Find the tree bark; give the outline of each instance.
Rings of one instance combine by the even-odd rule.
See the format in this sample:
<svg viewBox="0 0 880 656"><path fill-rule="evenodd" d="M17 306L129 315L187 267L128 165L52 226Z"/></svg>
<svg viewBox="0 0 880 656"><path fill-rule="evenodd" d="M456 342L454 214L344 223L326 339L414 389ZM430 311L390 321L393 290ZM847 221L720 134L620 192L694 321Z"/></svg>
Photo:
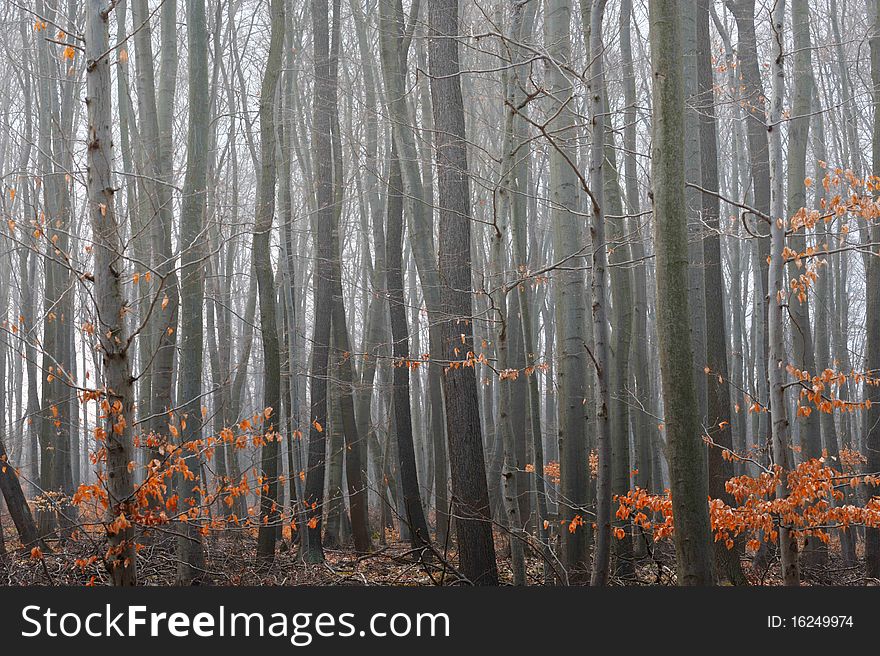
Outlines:
<svg viewBox="0 0 880 656"><path fill-rule="evenodd" d="M652 58L654 111L652 157L653 169L652 186L655 226L657 329L673 511L676 525L675 536L677 577L679 585L711 585L713 581L713 562L708 505L708 489L704 471L690 334L685 317L689 317L687 289L688 281L687 227L684 172L681 166L684 154L684 94L681 61L681 23L680 8L677 0L657 0L650 3L650 38Z"/></svg>
<svg viewBox="0 0 880 656"><path fill-rule="evenodd" d="M870 258L866 283L866 313L867 321L866 368L872 372L880 371L880 258L876 256ZM880 170L880 90L880 2L872 0L871 4L873 23L870 40L871 70L874 104L872 143L873 167L875 171ZM866 435L867 471L874 472L880 470L880 388L875 385L865 387L866 394L872 402L871 406L866 412L866 424L869 428ZM866 576L873 578L880 578L880 528L865 528L865 548ZM875 243L880 240L880 229L875 225L871 228L872 236L871 241Z"/></svg>
<svg viewBox="0 0 880 656"><path fill-rule="evenodd" d="M558 436L561 473L559 519L562 530L563 564L572 583L582 583L588 579L590 568L589 547L592 536L588 521L579 526L576 519L584 520L589 495L588 440L591 423L588 414L587 370L589 342L587 328L586 286L583 271L585 242L579 210L576 172L574 168L577 138L571 104L572 85L558 65L549 64L545 73L549 95L547 111L553 118L546 127L553 139L550 150L549 194L552 202L553 250L556 261L571 255L565 269L554 272L555 311ZM552 0L547 3L544 21L548 54L557 62L571 61L571 6L569 0ZM567 530L574 521L575 531Z"/></svg>
<svg viewBox="0 0 880 656"><path fill-rule="evenodd" d="M606 2L602 0L594 0L591 9L590 52L591 58L589 91L590 99L592 140L590 166L590 184L592 192L592 220L591 224L592 272L591 286L594 333L593 357L598 384L596 406L598 468L596 506L596 544L591 573L591 586L607 586L610 571L612 500L612 465L613 449L609 411L609 380L611 373L610 331L607 315L608 302L606 289L607 249L605 236L604 181L605 137L604 76L602 27ZM617 330L628 330L621 325Z"/></svg>
<svg viewBox="0 0 880 656"><path fill-rule="evenodd" d="M792 0L791 9L793 40L793 79L798 82L792 85L791 117L788 123L787 174L787 210L784 218L789 219L806 205L806 161L812 103L812 67L809 7L807 0ZM792 344L791 365L809 372L811 376L819 375L816 364L808 298L798 299L795 293L789 305ZM820 411L797 416L802 459L819 459L822 455ZM827 561L828 548L817 536L806 536L801 558L804 565L817 566ZM791 236L790 247L797 253L805 252L807 244L806 228L795 231ZM792 262L788 268L793 278L801 273Z"/></svg>
<svg viewBox="0 0 880 656"><path fill-rule="evenodd" d="M471 295L471 214L464 114L461 86L457 36L460 32L457 0L437 0L431 3L429 13L429 47L432 101L436 133L435 146L438 183L439 225L439 269L441 306L446 314L441 324L442 342L441 360L449 363L443 379L446 404L447 431L461 572L475 585L497 585L498 578L491 524L475 370L462 362L473 355L473 316Z"/></svg>
<svg viewBox="0 0 880 656"><path fill-rule="evenodd" d="M95 330L101 354L103 376L101 396L109 408L102 422L107 455L108 522L121 518L128 527L108 532L110 545L107 566L113 585L131 586L137 583L136 553L130 521L136 512L133 501L132 475L130 471L133 388L124 315L125 301L122 292L123 261L114 201L114 185L112 177L112 117L108 17L103 0L88 0L86 33L88 135L87 140L87 187L93 238L95 317Z"/></svg>
<svg viewBox="0 0 880 656"><path fill-rule="evenodd" d="M314 317L326 317L332 313L332 290L331 244L333 216L333 157L330 108L334 103L331 75L328 0L311 0L314 51L314 112L312 139L315 167L315 194L317 209L314 225L315 247L317 258L314 274ZM327 380L329 359L330 321L315 319L314 323L311 378L310 385L311 419L308 465L305 495L306 510L309 518L306 561L311 563L322 562L324 557L321 541L321 523L324 487L326 438L323 431L327 423Z"/></svg>
<svg viewBox="0 0 880 656"><path fill-rule="evenodd" d="M720 234L720 205L718 197L711 193L702 193L701 215L707 231L702 240L704 272L705 334L706 338L705 365L709 370L707 377L707 426L710 438L717 446L708 446L709 497L723 500L729 505L734 505L734 500L726 490L725 483L734 476L733 463L722 456L722 448L733 449L730 385L727 354L726 301ZM714 84L709 25L709 0L696 0L697 60L699 135L701 166L701 186L711 192L719 192L717 142L714 95ZM732 548L727 547L723 539L714 542L716 578L737 585L748 583L741 569L742 540L735 540Z"/></svg>
<svg viewBox="0 0 880 656"><path fill-rule="evenodd" d="M284 14L284 0L270 0L270 44L260 93L260 115L261 171L254 226L252 250L259 294L260 324L264 365L263 386L263 404L264 418L260 427L265 441L262 447L261 462L260 524L258 533L257 558L264 567L274 560L279 515L278 498L278 441L281 428L280 350L276 314L276 294L270 242L275 210L276 172L275 99L281 65L285 25Z"/></svg>
<svg viewBox="0 0 880 656"><path fill-rule="evenodd" d="M424 547L429 541L427 523L422 506L416 468L410 400L410 363L419 359L410 357L401 261L403 250L403 197L401 169L396 150L392 147L387 203L387 221L385 251L388 302L390 309L393 363L393 391L394 419L400 463L400 479L402 487L405 515L404 519L409 526L412 548L417 549Z"/></svg>
<svg viewBox="0 0 880 656"><path fill-rule="evenodd" d="M181 266L180 356L178 373L180 410L184 419L179 438L184 445L201 437L203 423L201 404L204 338L203 327L204 283L201 264L205 253L203 231L207 189L207 161L209 122L204 119L210 112L208 82L208 39L204 0L187 0L188 110L187 163L180 227ZM199 522L185 522L177 543L178 557L177 584L190 585L202 581L205 574L205 560ZM179 497L184 500L192 498L200 505L196 490L197 485L206 486L207 482L180 475L176 481ZM191 451L184 449L184 458L191 472L197 476L201 470L201 455L199 450Z"/></svg>
<svg viewBox="0 0 880 656"><path fill-rule="evenodd" d="M768 133L766 127L765 97L759 67L755 29L755 0L724 0L736 20L738 37L737 50L737 69L741 78L744 96L744 108L748 116L746 123L752 190L755 208L766 215L770 215L770 185ZM767 384L769 343L768 320L768 259L770 255L770 238L764 222L757 217L750 216L752 231L760 237L756 243L754 282L754 319L757 330L753 336L755 343L752 356L755 364L755 379L754 383L758 398L763 404L770 398ZM771 413L757 413L758 433L756 442L763 445L768 436Z"/></svg>
<svg viewBox="0 0 880 656"><path fill-rule="evenodd" d="M787 358L785 352L783 314L789 300L784 278L784 264L785 232L788 225L785 214L782 171L783 161L781 128L784 87L784 53L783 34L785 1L778 0L772 13L775 55L772 68L772 99L768 125L771 192L771 249L768 276L769 383L770 389L772 452L774 464L779 470L780 478L776 491L777 498L787 497L787 475L789 471L790 429L785 395ZM783 580L786 585L799 585L797 534L779 521L778 536Z"/></svg>

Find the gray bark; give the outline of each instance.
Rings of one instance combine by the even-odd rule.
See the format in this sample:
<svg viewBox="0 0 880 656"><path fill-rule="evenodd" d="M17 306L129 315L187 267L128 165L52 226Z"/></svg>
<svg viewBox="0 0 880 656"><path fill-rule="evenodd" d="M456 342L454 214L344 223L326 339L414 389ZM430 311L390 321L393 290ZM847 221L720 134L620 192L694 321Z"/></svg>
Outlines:
<svg viewBox="0 0 880 656"><path fill-rule="evenodd" d="M204 337L203 325L204 285L202 273L202 259L205 254L203 230L206 207L208 131L209 125L205 118L209 113L208 39L204 0L187 0L188 109L187 165L180 228L181 258L181 305L180 316L179 399L183 420L179 437L183 445L201 438L203 421L201 403ZM178 560L177 583L189 586L204 579L205 561L199 522L186 522L177 542ZM197 480L181 475L175 483L181 499L195 498ZM201 470L200 450L185 452L184 458L190 471L197 476Z"/></svg>
<svg viewBox="0 0 880 656"><path fill-rule="evenodd" d="M772 14L775 37L774 50L775 57L772 68L772 99L768 125L771 192L771 257L768 273L769 384L770 388L772 450L773 462L779 468L780 481L776 489L777 499L787 496L786 477L789 470L790 430L785 394L787 357L785 351L783 314L789 300L784 278L784 263L785 231L788 224L785 214L785 203L783 195L782 109L784 89L784 46L782 42L782 32L784 25L784 0L778 0ZM778 538L783 580L786 585L799 585L798 546L796 533L779 521Z"/></svg>
<svg viewBox="0 0 880 656"><path fill-rule="evenodd" d="M708 447L709 496L715 499L721 499L729 505L735 505L732 496L727 493L725 484L734 474L732 462L722 456L722 449L733 449L731 401L728 361L728 343L725 306L729 296L725 294L720 233L720 205L718 196L705 192L702 196L701 217L707 231L702 241L704 272L705 335L706 339L705 364L709 371L705 378L707 385L707 426L710 439L717 445ZM696 0L696 27L698 102L696 108L699 118L699 141L701 153L701 186L711 192L719 192L717 142L709 19L709 0ZM738 586L747 582L741 567L742 540L735 540L732 548L728 548L724 539L714 542L716 575L718 579Z"/></svg>
<svg viewBox="0 0 880 656"><path fill-rule="evenodd" d="M604 167L605 151L604 74L602 28L606 2L602 0L594 0L591 11L590 50L591 56L590 81L589 85L592 141L590 164L590 180L592 207L592 219L590 228L592 255L592 277L591 281L593 330L594 335L593 354L597 380L596 412L598 467L596 504L596 546L592 565L591 586L607 585L610 572L611 527L612 513L612 469L613 447L611 431L609 385L612 363L611 357L610 328L607 315L608 306L606 273L608 256L605 234L605 220ZM618 330L628 330L627 326L618 326Z"/></svg>
<svg viewBox="0 0 880 656"><path fill-rule="evenodd" d="M582 228L583 218L578 216L575 133L570 97L573 92L572 85L558 65L550 63L545 73L549 95L547 113L554 117L546 127L553 136L550 152L549 194L552 202L553 249L556 262L568 257L566 269L554 272L555 310L558 435L561 473L559 521L562 526L563 562L571 582L585 582L589 571L589 546L592 536L588 522L572 531L566 529L578 516L583 520L588 499L588 440L589 432L587 376L589 342L586 327L589 320L587 313L584 275L581 268L584 264L585 238ZM547 51L554 61L565 63L571 61L571 6L568 0L549 0L546 4L544 24Z"/></svg>
<svg viewBox="0 0 880 656"><path fill-rule="evenodd" d="M880 259L872 257L867 271L866 290L867 341L866 348L867 370L874 371L880 370ZM875 171L880 167L880 105L877 101L880 97L880 2L874 0L870 3L874 22L870 36L871 76L874 98L874 107L872 141L872 160ZM871 472L880 471L880 395L876 386L866 386L865 391L872 403L866 414L866 424L869 428L866 436L867 470ZM865 548L866 576L880 579L880 528L865 528ZM875 224L871 230L871 242L880 241L880 231Z"/></svg>
<svg viewBox="0 0 880 656"><path fill-rule="evenodd" d="M446 316L440 325L442 336L441 361L449 362L443 378L446 406L446 420L460 566L462 572L474 585L498 585L498 576L489 512L488 493L474 368L460 365L474 351L470 246L471 242L469 178L464 115L459 64L458 41L454 38L460 31L457 0L436 0L429 7L429 47L432 103L434 116L439 215L439 255L440 303Z"/></svg>
<svg viewBox="0 0 880 656"><path fill-rule="evenodd" d="M704 470L690 334L685 317L689 317L687 290L687 230L684 174L681 164L684 153L684 93L681 63L681 20L679 4L674 0L658 0L650 4L650 37L652 57L654 110L652 159L653 167L652 187L655 224L657 327L666 434L669 456L670 483L676 527L675 538L678 585L709 585L713 583L714 571L707 499L708 491Z"/></svg>
<svg viewBox="0 0 880 656"><path fill-rule="evenodd" d="M280 350L276 314L275 278L271 259L270 242L275 210L276 174L275 101L280 71L285 27L283 0L272 0L270 4L271 31L269 51L263 77L260 96L260 117L261 171L254 226L252 252L259 293L260 321L264 369L262 401L264 420L258 429L262 431L265 442L261 450L261 475L263 480L260 496L260 521L256 556L262 565L269 565L274 559L278 523L280 515L278 501L278 441L281 428Z"/></svg>
<svg viewBox="0 0 880 656"><path fill-rule="evenodd" d="M128 467L131 457L133 387L124 316L125 299L122 294L122 278L124 266L115 209L112 169L112 117L110 63L107 53L109 46L108 14L103 0L90 0L87 10L86 57L87 61L88 159L88 178L89 210L94 242L93 250L96 333L101 354L103 376L101 394L110 408L102 422L107 452L107 490L109 498L108 521L124 516L129 523L135 512L132 495L132 477ZM136 556L131 525L109 534L110 551L106 561L113 585L121 586L135 585L137 581Z"/></svg>

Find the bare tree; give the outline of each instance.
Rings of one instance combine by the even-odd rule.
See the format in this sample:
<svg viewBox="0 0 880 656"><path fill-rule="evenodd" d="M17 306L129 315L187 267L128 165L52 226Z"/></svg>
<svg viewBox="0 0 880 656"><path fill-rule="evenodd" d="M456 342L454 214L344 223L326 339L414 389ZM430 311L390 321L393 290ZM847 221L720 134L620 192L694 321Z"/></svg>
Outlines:
<svg viewBox="0 0 880 656"><path fill-rule="evenodd" d="M253 257L259 292L260 324L265 372L263 378L263 433L265 442L262 447L261 466L264 481L260 498L260 525L256 557L264 563L271 563L274 557L279 512L278 501L278 445L281 426L281 394L279 340L278 336L275 279L271 257L270 242L275 210L276 177L275 100L281 66L285 22L283 0L272 0L270 5L271 41L260 93L260 124L261 166L260 185L253 234Z"/></svg>
<svg viewBox="0 0 880 656"><path fill-rule="evenodd" d="M688 316L687 279L687 232L682 161L684 145L684 98L681 59L681 18L679 4L673 0L661 0L650 3L650 34L652 58L654 108L652 162L653 168L652 189L655 224L654 236L656 257L657 329L664 407L664 423L669 452L670 482L676 526L675 538L678 585L711 585L714 578L709 519L707 482L704 473L695 385L692 368L691 341L687 323L681 319Z"/></svg>
<svg viewBox="0 0 880 656"><path fill-rule="evenodd" d="M114 200L112 133L111 88L108 20L110 9L102 0L90 0L87 11L86 56L87 61L88 169L87 180L89 212L94 238L93 257L94 265L95 329L101 354L103 378L98 399L107 404L102 428L107 450L109 543L108 570L114 585L128 586L137 584L137 567L131 520L134 516L132 477L130 471L133 416L132 411L133 394L131 368L128 354L129 342L125 327L125 300L122 294L124 267Z"/></svg>
<svg viewBox="0 0 880 656"><path fill-rule="evenodd" d="M441 327L443 342L442 360L449 362L443 379L446 405L447 432L460 564L462 573L475 585L496 585L498 577L489 511L489 503L474 369L470 366L462 366L473 353L472 301L468 290L472 288L470 254L471 239L470 220L471 215L466 138L458 53L459 18L457 0L439 0L431 4L429 12L429 48L439 202L439 260L441 305L446 315Z"/></svg>

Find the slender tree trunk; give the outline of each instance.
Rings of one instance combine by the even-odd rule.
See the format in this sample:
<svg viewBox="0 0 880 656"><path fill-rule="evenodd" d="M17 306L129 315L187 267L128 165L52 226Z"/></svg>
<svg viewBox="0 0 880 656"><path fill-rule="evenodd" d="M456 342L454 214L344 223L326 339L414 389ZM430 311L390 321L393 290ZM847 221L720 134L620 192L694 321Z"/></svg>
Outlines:
<svg viewBox="0 0 880 656"><path fill-rule="evenodd" d="M88 0L86 33L88 136L87 184L89 209L93 237L95 332L101 353L103 380L101 394L110 409L101 423L107 451L107 490L109 498L108 521L116 525L116 530L108 531L110 547L106 561L113 585L134 586L137 581L136 555L131 521L136 511L132 499L132 477L130 472L133 389L124 316L125 300L122 294L123 259L115 211L113 178L111 79L110 75L108 13L102 0Z"/></svg>
<svg viewBox="0 0 880 656"><path fill-rule="evenodd" d="M410 406L410 380L411 362L418 362L418 358L410 358L401 260L403 251L403 202L401 169L396 150L392 147L390 172L387 198L388 218L386 232L385 252L388 302L389 301L394 362L393 381L394 419L400 463L400 479L402 487L405 515L403 519L409 526L412 548L422 548L429 540L429 533L421 502L413 442L413 427Z"/></svg>
<svg viewBox="0 0 880 656"><path fill-rule="evenodd" d="M63 356L59 347L60 301L61 276L64 269L51 247L44 248L39 238L44 231L57 240L59 236L52 221L47 226L44 217L56 217L63 222L59 200L59 181L56 142L60 128L56 122L58 101L55 75L51 65L49 48L51 44L42 40L37 48L39 109L38 118L38 136L39 168L43 181L41 185L42 206L40 226L35 235L34 258L38 253L43 264L43 333L39 345L43 354L39 378L36 382L39 386L39 411L32 418L36 425L36 433L39 437L41 505L37 516L42 535L53 532L57 527L59 505L57 497L48 497L47 493L55 494L59 492L61 482L58 477L61 443L61 424L68 419L65 414L66 406L60 403L62 372L56 370L56 363L63 362ZM39 15L54 15L53 8L38 0L36 10ZM32 277L31 285L37 281Z"/></svg>
<svg viewBox="0 0 880 656"><path fill-rule="evenodd" d="M158 173L155 182L157 199L159 203L158 220L154 219L148 223L153 245L153 266L161 278L162 288L156 292L162 295L162 316L154 311L152 320L155 352L152 356L151 392L153 399L153 413L150 427L156 434L166 434L168 424L172 419L171 410L176 406L174 390L176 344L178 331L179 293L175 256L172 245L173 203L171 192L174 179L173 119L177 76L179 65L177 18L177 0L164 0L160 10L159 78L156 93L155 105L158 150L146 153L146 157L157 159ZM152 67L156 63L151 61L148 65Z"/></svg>
<svg viewBox="0 0 880 656"><path fill-rule="evenodd" d="M150 311L144 331L149 342L149 351L143 354L141 368L150 367L150 411L145 428L160 435L167 434L168 412L171 407L174 343L176 339L178 292L171 243L172 203L166 163L162 155L154 73L154 61L149 7L146 0L132 0L132 19L136 29L133 33L136 57L137 89L140 134L139 153L142 192L139 196L140 223L150 243L152 280L147 305L151 305L155 295L162 294L161 303L166 309ZM168 303L163 302L167 295Z"/></svg>
<svg viewBox="0 0 880 656"><path fill-rule="evenodd" d="M437 262L434 253L432 214L426 201L414 131L415 122L406 87L406 62L415 22L412 17L405 27L402 3L398 0L380 0L378 4L379 41L386 104L391 122L392 138L398 148L406 197L410 199L407 216L409 239L418 272L429 317L429 331L430 353L435 355L443 352L440 323L443 318ZM444 423L442 365L432 359L429 368L429 385L431 397L432 423L435 457L435 480L438 511L438 541L441 524L444 532L448 523L446 486L447 478L444 432L446 427ZM417 16L419 3L415 3L410 11Z"/></svg>
<svg viewBox="0 0 880 656"><path fill-rule="evenodd" d="M284 0L271 0L270 7L271 30L269 52L262 82L260 98L260 116L261 170L254 227L252 251L259 292L260 322L264 366L263 385L263 401L264 419L260 428L265 441L262 447L261 462L260 523L256 556L263 566L273 562L279 517L278 496L278 441L281 429L280 350L276 314L275 278L272 266L270 241L275 210L276 172L275 100L281 66L285 24L284 13Z"/></svg>
<svg viewBox="0 0 880 656"><path fill-rule="evenodd" d="M475 371L473 367L464 365L468 357L473 357L473 315L471 294L471 215L467 153L457 36L460 32L457 0L435 0L429 8L430 39L429 46L432 100L434 117L439 209L439 266L441 306L447 314L441 325L443 351L439 354L442 361L449 361L443 380L446 403L447 431L461 572L475 585L497 585L498 577L491 525Z"/></svg>
<svg viewBox="0 0 880 656"><path fill-rule="evenodd" d="M355 414L354 377L351 356L352 350L350 342L342 285L342 248L340 243L339 228L345 183L343 179L341 139L337 105L337 87L341 14L340 0L333 0L332 45L330 53L330 74L328 94L331 129L331 148L333 159L333 185L335 200L332 214L330 251L331 257L332 330L335 347L339 353L337 397L341 422L337 428L343 430L346 447L345 454L346 475L350 504L350 517L356 551L362 555L371 551L367 501L367 491L361 459L361 446Z"/></svg>
<svg viewBox="0 0 880 656"><path fill-rule="evenodd" d="M707 382L707 425L709 436L716 445L708 447L709 496L715 499L721 499L733 506L733 498L726 490L725 484L734 474L732 462L722 456L722 448L733 449L727 351L728 343L725 321L726 308L719 219L720 210L718 197L712 193L703 193L701 212L706 231L702 244L704 268L705 321ZM709 24L709 0L697 0L696 30L697 58L699 137L701 156L701 186L711 192L719 192L716 122ZM735 540L732 548L728 548L724 539L714 542L716 575L719 580L739 585L747 582L741 568L742 540Z"/></svg>
<svg viewBox="0 0 880 656"><path fill-rule="evenodd" d="M766 127L765 97L759 67L755 29L755 0L724 0L736 20L738 37L737 50L738 63L737 68L741 81L736 88L742 88L744 107L747 114L746 126L754 207L765 215L770 215L770 182L768 147L768 134ZM767 280L770 237L765 222L757 217L748 216L752 231L761 237L757 240L755 263L754 317L757 330L755 336L755 347L752 354L755 365L755 383L758 400L765 405L769 398L767 382L769 345ZM757 442L763 444L769 435L770 413L757 413Z"/></svg>
<svg viewBox="0 0 880 656"><path fill-rule="evenodd" d="M746 437L747 421L738 410L748 405L744 399L747 341L744 336L743 322L745 302L742 281L742 252L739 234L740 230L739 225L731 241L730 256L731 285L728 297L731 308L731 326L732 349L729 354L730 376L730 401L735 411L731 417L734 449L741 454L746 451ZM747 166L743 150L746 142L741 110L734 106L732 118L734 125L732 143L735 153L731 168L731 182L729 194L734 198L738 198L747 191L748 185L745 181ZM734 55L728 31L718 17L713 3L709 3L708 10L723 43L728 88L734 90L738 84ZM700 36L705 48L706 30L701 28ZM735 473L741 473L742 465L737 462L734 467ZM700 4L699 9L705 12L705 4ZM701 65L705 68L707 64L704 60ZM708 68L711 73L711 60Z"/></svg>
<svg viewBox="0 0 880 656"><path fill-rule="evenodd" d="M812 102L812 74L809 5L807 0L792 0L791 8L793 39L793 79L798 82L792 85L791 118L788 122L787 177L787 203L786 220L806 206L805 180L807 176L806 161ZM789 315L791 319L792 357L790 364L815 376L819 374L816 365L808 297L799 298L795 293L789 304ZM822 452L820 412L809 412L798 416L801 453L804 460L821 458ZM804 564L815 566L827 561L828 549L817 536L806 536L801 558ZM790 240L790 247L798 253L805 252L807 244L805 228L794 231ZM801 273L793 263L789 265L790 274L795 277Z"/></svg>
<svg viewBox="0 0 880 656"><path fill-rule="evenodd" d="M608 305L606 288L607 248L605 236L604 182L605 137L603 40L602 30L606 1L594 0L591 13L590 47L591 59L590 97L592 144L590 167L590 179L592 207L591 239L592 255L592 313L594 329L594 344L593 355L598 384L596 403L598 470L596 509L596 546L592 565L591 586L607 585L610 572L611 527L612 513L612 439L609 415L609 380L611 373L610 335L607 314Z"/></svg>
<svg viewBox="0 0 880 656"><path fill-rule="evenodd" d="M654 109L652 158L653 168L652 184L655 226L657 329L673 511L676 523L675 538L678 585L711 585L713 581L713 562L708 505L708 489L704 471L700 426L693 373L690 333L685 317L689 317L687 290L687 228L684 173L681 164L684 154L684 93L681 62L681 20L679 3L675 0L657 0L650 3L650 38L652 57Z"/></svg>
<svg viewBox="0 0 880 656"><path fill-rule="evenodd" d="M866 348L867 360L866 367L874 376L880 368L880 258L871 256L866 279L866 293L867 341ZM876 102L880 99L880 2L872 0L871 4L873 23L870 40L871 72L874 100L872 144L873 167L875 171L880 170L880 103ZM874 472L880 470L880 393L878 386L865 386L866 395L872 400L871 406L866 412L866 424L869 428L866 435L867 471ZM880 528L865 528L865 548L866 576L873 578L880 578ZM880 241L880 231L875 224L872 228L871 242Z"/></svg>
<svg viewBox="0 0 880 656"><path fill-rule="evenodd" d="M587 375L589 342L587 328L588 319L583 271L585 244L581 218L577 216L578 208L576 172L573 167L576 157L576 134L570 98L573 92L572 85L558 65L547 66L548 114L555 118L546 126L553 139L550 149L549 195L552 201L553 248L556 261L571 256L564 269L554 272L557 381L558 434L561 474L559 520L562 530L563 562L571 583L586 582L589 570L589 546L592 534L585 516L589 493L588 446L589 429ZM571 61L571 6L569 0L549 0L546 6L544 21L548 53L556 62Z"/></svg>
<svg viewBox="0 0 880 656"><path fill-rule="evenodd" d="M181 290L179 380L179 398L182 416L180 436L183 444L197 440L201 437L203 421L201 406L204 337L203 330L204 283L202 275L202 260L204 253L203 225L206 206L209 123L204 117L210 112L208 81L208 39L204 0L187 0L188 112L187 166L181 215ZM186 585L201 582L205 573L205 561L199 522L187 521L177 542L178 558L177 583ZM197 479L180 475L176 481L178 493L183 500L193 498L200 505L196 495ZM185 457L190 472L197 475L201 470L200 450L191 451L184 449ZM203 480L198 483L204 488L208 482Z"/></svg>
<svg viewBox="0 0 880 656"><path fill-rule="evenodd" d="M783 39L785 0L778 0L772 13L774 36L774 58L772 70L772 99L768 125L771 191L771 248L768 281L768 294L769 298L768 319L770 356L768 368L772 417L772 456L780 476L775 495L780 499L787 496L787 476L789 469L790 427L785 396L787 356L785 352L783 314L788 303L788 291L784 278L784 264L785 232L788 225L785 214L782 171L783 160L781 128L784 87L784 46ZM783 582L787 585L799 585L797 536L793 530L782 524L780 519L778 534Z"/></svg>
<svg viewBox="0 0 880 656"><path fill-rule="evenodd" d="M643 489L650 490L654 482L652 475L651 451L653 427L649 414L652 410L654 394L649 373L647 347L648 334L647 311L647 278L643 229L640 225L641 221L636 155L637 141L637 95L631 40L632 0L622 0L620 12L620 44L623 73L624 110L623 114L624 184L627 210L632 217L629 224L633 237L631 245L631 257L636 264L633 269L633 284L634 288L632 361L630 381L635 389L635 397L641 407L631 414L632 427L636 451L636 484ZM635 541L635 553L641 556L647 553L645 536L640 534Z"/></svg>
<svg viewBox="0 0 880 656"><path fill-rule="evenodd" d="M330 108L335 104L331 78L328 2L324 0L312 0L311 6L313 30L314 64L314 112L312 141L315 165L315 195L317 202L314 233L317 262L314 273L314 317L327 317L332 311L333 299L331 258L334 257L331 248L333 216L333 157ZM330 322L317 320L314 322L310 397L311 403L311 419L308 466L305 495L308 517L308 548L305 556L306 562L317 563L324 559L321 541L321 524L325 471L325 443L324 428L327 423L327 381L329 357Z"/></svg>
<svg viewBox="0 0 880 656"><path fill-rule="evenodd" d="M510 332L506 272L506 238L508 231L510 200L510 190L501 185L500 211L490 238L490 268L494 288L501 289L494 303L497 324L495 329L496 363L500 373L498 383L498 417L495 440L501 451L500 470L501 496L504 518L503 523L509 531L510 554L514 585L525 585L525 567L523 543L522 518L518 501L517 459L512 412L513 396L511 386L520 376L520 369L511 367L509 339ZM484 426L492 420L484 417Z"/></svg>
<svg viewBox="0 0 880 656"><path fill-rule="evenodd" d="M514 63L521 64L512 68L507 90L506 124L502 166L510 178L510 214L514 270L518 273L525 273L529 268L527 223L528 177L531 157L526 118L529 109L523 105L528 81L528 68L521 63L529 56L526 48L513 46ZM525 353L525 366L532 371L527 380L530 430L534 472L531 477L535 497L537 529L545 561L544 566L545 581L551 581L548 508L544 467L545 459L541 418L541 395L539 387L539 377L535 368L538 361L538 345L533 324L536 295L528 282L517 285L519 315ZM538 6L532 2L525 3L512 0L509 32L511 43L529 44L533 39L534 25Z"/></svg>

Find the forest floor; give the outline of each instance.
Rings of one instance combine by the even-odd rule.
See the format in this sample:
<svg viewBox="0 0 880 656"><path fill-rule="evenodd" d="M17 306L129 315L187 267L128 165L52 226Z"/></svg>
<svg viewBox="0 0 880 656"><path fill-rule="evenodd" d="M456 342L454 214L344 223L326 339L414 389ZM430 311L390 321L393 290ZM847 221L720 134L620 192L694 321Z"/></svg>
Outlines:
<svg viewBox="0 0 880 656"><path fill-rule="evenodd" d="M372 554L359 556L350 549L325 549L325 562L309 566L299 559L297 545L291 545L288 533L280 543L275 561L268 570L258 569L255 557L255 539L246 533L212 535L206 539L206 583L227 586L293 585L400 586L454 585L458 580L454 565L456 558L455 550L437 552L426 565L417 560L408 542L402 542L389 530L385 545L376 544ZM0 556L0 585L107 585L108 577L100 559L94 557L104 549L90 538L48 543L49 548L36 557L29 550L16 549L18 542L13 542L14 528L8 525L3 527L6 538L6 553ZM174 536L166 536L146 540L138 555L139 584L149 586L173 586L177 565ZM625 579L614 577L611 584L630 586L675 585L675 562L670 542L653 545L652 554L636 561L635 576ZM802 569L803 585L836 586L862 585L866 584L863 566L847 566L832 545L826 565ZM749 559L743 559L743 570L751 585L777 585L781 584L778 563L772 558L769 568L757 569ZM499 573L502 584L512 584L512 574L506 541L502 536L496 536ZM526 560L528 585L543 585L544 569L541 558L530 557Z"/></svg>

